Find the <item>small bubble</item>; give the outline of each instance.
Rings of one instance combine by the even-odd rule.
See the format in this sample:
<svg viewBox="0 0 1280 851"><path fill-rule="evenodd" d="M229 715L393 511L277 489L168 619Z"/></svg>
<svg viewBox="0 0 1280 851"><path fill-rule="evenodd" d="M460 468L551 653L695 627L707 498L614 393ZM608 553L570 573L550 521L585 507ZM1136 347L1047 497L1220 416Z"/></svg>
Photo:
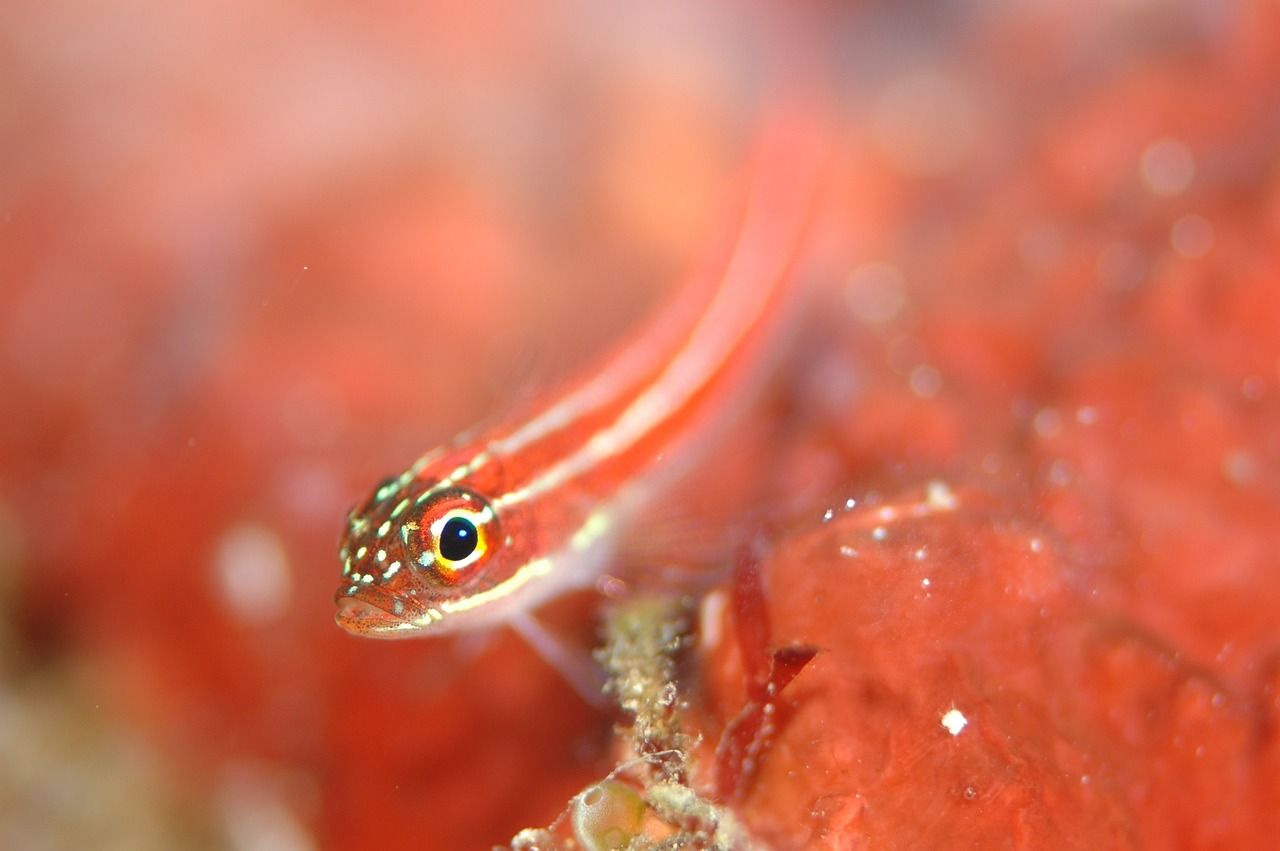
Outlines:
<svg viewBox="0 0 1280 851"><path fill-rule="evenodd" d="M1033 420L1033 428L1038 436L1042 438L1051 438L1056 436L1062 431L1062 418L1057 410L1050 408L1042 408L1036 414Z"/></svg>
<svg viewBox="0 0 1280 851"><path fill-rule="evenodd" d="M1139 169L1142 180L1152 194L1163 197L1174 197L1185 191L1194 178L1196 169L1192 153L1186 144L1178 140L1166 137L1155 141L1144 150L1140 158Z"/></svg>
<svg viewBox="0 0 1280 851"><path fill-rule="evenodd" d="M834 519L835 515L834 509L827 509L822 516L822 522L827 523Z"/></svg>
<svg viewBox="0 0 1280 851"><path fill-rule="evenodd" d="M1251 482L1256 478L1257 470L1256 458L1246 450L1238 449L1227 453L1222 462L1222 471L1224 476L1234 484L1242 486Z"/></svg>
<svg viewBox="0 0 1280 851"><path fill-rule="evenodd" d="M844 504L845 510L851 510L856 507L857 503L856 499L852 498L847 498Z"/></svg>
<svg viewBox="0 0 1280 851"><path fill-rule="evenodd" d="M909 385L913 393L918 397L927 399L935 397L942 389L942 377L940 371L936 368L928 364L916 366L909 374Z"/></svg>
<svg viewBox="0 0 1280 851"><path fill-rule="evenodd" d="M872 262L859 267L850 274L845 287L845 296L855 315L864 322L870 324L884 324L895 318L902 310L906 303L906 288L901 271L895 266L880 262Z"/></svg>
<svg viewBox="0 0 1280 851"><path fill-rule="evenodd" d="M884 541L887 537L887 529L883 526L876 526L871 533L872 538L877 541Z"/></svg>
<svg viewBox="0 0 1280 851"><path fill-rule="evenodd" d="M1059 487L1064 487L1070 484L1073 478L1071 467L1065 460L1057 460L1052 463L1049 470L1048 477L1050 484Z"/></svg>
<svg viewBox="0 0 1280 851"><path fill-rule="evenodd" d="M1189 214L1179 218L1171 228L1170 241L1173 248L1180 256L1189 259L1198 259L1208 254L1214 243L1214 230L1210 222L1202 216Z"/></svg>
<svg viewBox="0 0 1280 851"><path fill-rule="evenodd" d="M931 582L930 578L926 577L921 580L921 587L926 589L931 586Z"/></svg>

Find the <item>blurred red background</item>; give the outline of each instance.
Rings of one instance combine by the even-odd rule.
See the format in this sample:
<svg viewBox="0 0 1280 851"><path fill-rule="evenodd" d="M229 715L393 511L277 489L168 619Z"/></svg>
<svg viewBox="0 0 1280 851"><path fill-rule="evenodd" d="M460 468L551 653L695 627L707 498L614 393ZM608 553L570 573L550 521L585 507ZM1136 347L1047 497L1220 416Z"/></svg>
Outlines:
<svg viewBox="0 0 1280 851"><path fill-rule="evenodd" d="M696 265L733 195L765 44L780 25L755 6L439 4L368 9L284 4L33 3L0 16L0 281L0 568L5 616L0 711L0 846L16 848L477 848L554 819L571 795L613 767L613 717L586 707L512 635L387 644L350 639L330 623L343 512L386 472L592 358ZM773 847L1265 847L1278 832L1280 539L1280 7L1271 1L1043 0L1031 4L881 3L796 7L812 24L842 140L831 210L815 240L815 302L781 394L759 413L785 425L765 456L723 460L767 481L802 521L786 532L766 570L775 637L822 648L789 690L791 717L738 810ZM708 736L741 705L740 661L709 642L697 656ZM955 735L939 721L953 708L970 726Z"/></svg>

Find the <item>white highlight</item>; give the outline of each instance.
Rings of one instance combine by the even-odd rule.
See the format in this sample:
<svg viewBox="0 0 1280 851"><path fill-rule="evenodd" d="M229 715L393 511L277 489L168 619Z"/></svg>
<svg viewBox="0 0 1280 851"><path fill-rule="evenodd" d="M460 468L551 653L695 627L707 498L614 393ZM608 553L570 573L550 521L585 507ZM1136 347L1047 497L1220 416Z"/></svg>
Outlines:
<svg viewBox="0 0 1280 851"><path fill-rule="evenodd" d="M941 717L940 722L941 726L945 729L953 736L958 736L968 724L968 720L961 711L954 707L949 710Z"/></svg>
<svg viewBox="0 0 1280 851"><path fill-rule="evenodd" d="M278 618L286 608L293 587L286 555L281 539L272 531L259 525L245 524L228 529L217 542L213 563L213 572L223 599L240 619L253 623L264 623Z"/></svg>

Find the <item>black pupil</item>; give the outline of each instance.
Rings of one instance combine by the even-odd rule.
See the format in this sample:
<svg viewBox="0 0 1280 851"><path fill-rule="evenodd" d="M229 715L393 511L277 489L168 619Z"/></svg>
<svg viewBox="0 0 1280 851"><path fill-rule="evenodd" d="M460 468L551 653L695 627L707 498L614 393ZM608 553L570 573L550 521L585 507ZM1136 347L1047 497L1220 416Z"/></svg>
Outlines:
<svg viewBox="0 0 1280 851"><path fill-rule="evenodd" d="M439 550L442 557L451 561L460 561L471 555L477 547L477 531L475 526L470 520L460 517L453 517L446 522L440 534L439 545Z"/></svg>

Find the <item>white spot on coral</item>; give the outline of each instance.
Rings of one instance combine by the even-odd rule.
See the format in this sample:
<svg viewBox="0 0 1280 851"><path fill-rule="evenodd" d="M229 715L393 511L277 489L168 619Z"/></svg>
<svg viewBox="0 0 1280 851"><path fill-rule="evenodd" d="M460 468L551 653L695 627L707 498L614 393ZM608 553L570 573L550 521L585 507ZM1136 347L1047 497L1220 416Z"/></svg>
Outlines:
<svg viewBox="0 0 1280 851"><path fill-rule="evenodd" d="M1029 542L1029 547L1032 553L1041 553L1044 545L1042 539L1038 537L1032 537Z"/></svg>
<svg viewBox="0 0 1280 851"><path fill-rule="evenodd" d="M887 537L887 529L883 526L877 526L872 529L871 536L875 541L884 541Z"/></svg>
<svg viewBox="0 0 1280 851"><path fill-rule="evenodd" d="M227 530L217 542L213 560L213 572L223 599L236 615L244 621L262 623L279 617L286 608L292 585L285 549L278 536L267 528L252 524L242 524Z"/></svg>
<svg viewBox="0 0 1280 851"><path fill-rule="evenodd" d="M947 730L953 736L958 736L968 724L968 720L961 711L954 707L949 710L941 717L940 722L941 726Z"/></svg>

